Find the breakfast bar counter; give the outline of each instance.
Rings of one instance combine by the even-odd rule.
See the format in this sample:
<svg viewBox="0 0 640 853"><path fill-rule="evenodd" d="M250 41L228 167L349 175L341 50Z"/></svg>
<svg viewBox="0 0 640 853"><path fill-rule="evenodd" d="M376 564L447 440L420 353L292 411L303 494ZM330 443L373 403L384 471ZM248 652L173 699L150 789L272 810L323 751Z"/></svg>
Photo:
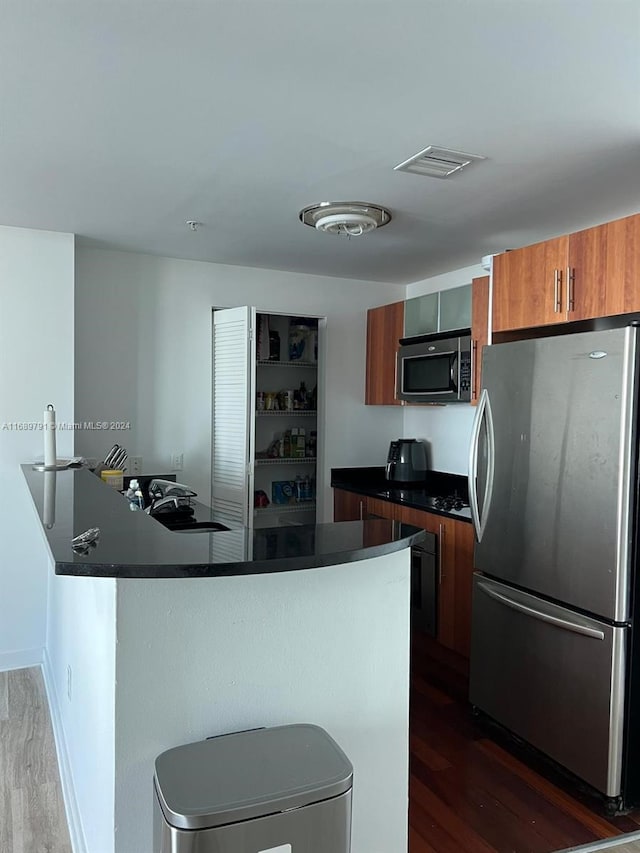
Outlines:
<svg viewBox="0 0 640 853"><path fill-rule="evenodd" d="M86 469L72 469L55 472L39 472L24 464L23 472L52 554L56 574L119 578L194 578L292 571L347 563L403 550L424 536L418 528L381 519L377 520L280 527L253 530L233 525L213 509L193 500L196 520L227 526L232 529L213 532L168 530L158 519L140 511L132 512L128 500ZM72 547L72 538L92 528L99 528L99 539L86 553L76 553Z"/></svg>
<svg viewBox="0 0 640 853"><path fill-rule="evenodd" d="M74 849L98 853L152 851L152 782L155 756L175 746L234 731L295 723L320 725L338 742L354 766L351 853L378 853L407 850L409 646L410 628L410 545L422 539L424 532L386 519L255 530L236 527L207 507L196 505L197 520L223 524L233 529L213 533L172 531L144 512L130 510L128 500L86 469L39 473L24 465L24 475L34 502L33 536L46 535L54 569L48 576L47 638L43 666ZM75 554L71 539L95 526L101 530L96 545Z"/></svg>

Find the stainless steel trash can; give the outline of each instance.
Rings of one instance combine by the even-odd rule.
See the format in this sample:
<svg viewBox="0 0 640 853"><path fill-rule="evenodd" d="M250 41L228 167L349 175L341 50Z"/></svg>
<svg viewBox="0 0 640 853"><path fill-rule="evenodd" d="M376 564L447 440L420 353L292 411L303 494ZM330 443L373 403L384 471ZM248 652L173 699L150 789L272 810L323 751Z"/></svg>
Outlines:
<svg viewBox="0 0 640 853"><path fill-rule="evenodd" d="M234 733L170 749L156 758L154 781L154 853L350 853L352 765L341 749L324 729L311 724L297 724Z"/></svg>

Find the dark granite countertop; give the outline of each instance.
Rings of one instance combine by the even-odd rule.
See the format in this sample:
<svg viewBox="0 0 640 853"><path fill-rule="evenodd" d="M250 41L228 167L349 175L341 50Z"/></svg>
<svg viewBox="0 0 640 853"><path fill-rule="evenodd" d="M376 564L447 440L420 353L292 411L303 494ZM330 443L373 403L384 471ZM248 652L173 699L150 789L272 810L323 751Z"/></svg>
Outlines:
<svg viewBox="0 0 640 853"><path fill-rule="evenodd" d="M85 468L46 473L34 471L30 465L23 465L22 469L54 561L56 574L118 578L180 578L242 575L316 568L366 559L401 550L424 538L424 532L414 527L385 520L375 520L270 528L252 530L242 527L216 533L171 531L143 511L130 511L128 500ZM73 553L71 539L91 527L100 528L99 543L87 555ZM197 519L227 522L201 503L193 502Z"/></svg>
<svg viewBox="0 0 640 853"><path fill-rule="evenodd" d="M385 478L385 468L381 466L356 468L334 468L331 472L331 486L356 493L467 522L471 523L471 515L468 503L468 482L466 477L445 472L429 471L424 482L407 487L399 487ZM457 497L463 505L459 508L438 506L436 502L438 497L451 498Z"/></svg>

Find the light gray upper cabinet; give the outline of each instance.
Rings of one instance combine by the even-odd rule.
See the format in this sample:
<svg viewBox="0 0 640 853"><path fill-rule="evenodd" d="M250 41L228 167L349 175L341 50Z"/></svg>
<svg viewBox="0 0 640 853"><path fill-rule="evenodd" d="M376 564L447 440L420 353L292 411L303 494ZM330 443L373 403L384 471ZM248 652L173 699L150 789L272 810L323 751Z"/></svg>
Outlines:
<svg viewBox="0 0 640 853"><path fill-rule="evenodd" d="M471 327L471 284L440 291L439 331L467 328Z"/></svg>
<svg viewBox="0 0 640 853"><path fill-rule="evenodd" d="M436 292L410 299L405 302L405 310L404 335L408 337L425 334L438 331L439 294Z"/></svg>
<svg viewBox="0 0 640 853"><path fill-rule="evenodd" d="M404 334L406 337L471 327L471 283L463 286L424 295L407 300L405 304L405 323Z"/></svg>

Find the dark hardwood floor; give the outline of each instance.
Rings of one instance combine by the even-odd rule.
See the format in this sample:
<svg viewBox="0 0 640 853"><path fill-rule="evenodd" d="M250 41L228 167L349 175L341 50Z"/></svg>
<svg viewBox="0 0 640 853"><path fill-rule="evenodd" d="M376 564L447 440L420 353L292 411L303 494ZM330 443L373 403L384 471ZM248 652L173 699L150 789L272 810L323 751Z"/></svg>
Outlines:
<svg viewBox="0 0 640 853"><path fill-rule="evenodd" d="M468 663L465 659L439 645L425 635L415 635L412 646L412 677L411 681L409 853L546 853L640 830L640 810L627 815L608 818L590 794L488 725L472 716L468 700Z"/></svg>

